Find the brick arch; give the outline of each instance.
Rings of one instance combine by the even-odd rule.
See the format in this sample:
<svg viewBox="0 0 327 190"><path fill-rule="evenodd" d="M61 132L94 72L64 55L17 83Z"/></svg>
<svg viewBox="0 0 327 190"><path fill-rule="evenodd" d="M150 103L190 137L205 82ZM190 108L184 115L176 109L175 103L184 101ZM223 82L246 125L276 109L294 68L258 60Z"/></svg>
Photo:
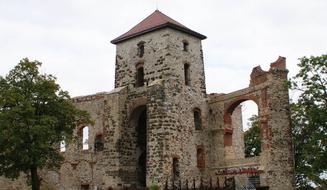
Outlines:
<svg viewBox="0 0 327 190"><path fill-rule="evenodd" d="M237 97L229 102L230 103L225 104L224 109L224 114L223 118L224 120L224 124L231 125L232 121L231 116L236 107L240 105L241 103L246 101L251 100L256 103L256 104L258 108L258 114L260 109L260 105L259 103L260 99L255 96L249 95L251 96L246 96L242 95L238 97Z"/></svg>
<svg viewBox="0 0 327 190"><path fill-rule="evenodd" d="M233 98L232 98L225 103L224 108L224 113L223 117L224 123L224 147L233 146L233 131L234 133L232 126L232 115L235 109L243 102L250 100L256 103L258 110L258 115L260 115L260 106L259 102L261 101L260 98L260 97L254 95L258 92L254 91L253 94L247 95L240 95ZM259 127L261 128L260 124L259 122Z"/></svg>

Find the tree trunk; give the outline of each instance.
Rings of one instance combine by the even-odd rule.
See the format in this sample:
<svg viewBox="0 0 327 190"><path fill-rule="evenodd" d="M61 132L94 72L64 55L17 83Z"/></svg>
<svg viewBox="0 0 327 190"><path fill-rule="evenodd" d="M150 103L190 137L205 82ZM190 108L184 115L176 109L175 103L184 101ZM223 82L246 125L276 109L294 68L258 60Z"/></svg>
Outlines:
<svg viewBox="0 0 327 190"><path fill-rule="evenodd" d="M40 190L39 184L39 180L37 171L37 167L35 166L33 166L30 168L31 172L31 178L32 190Z"/></svg>

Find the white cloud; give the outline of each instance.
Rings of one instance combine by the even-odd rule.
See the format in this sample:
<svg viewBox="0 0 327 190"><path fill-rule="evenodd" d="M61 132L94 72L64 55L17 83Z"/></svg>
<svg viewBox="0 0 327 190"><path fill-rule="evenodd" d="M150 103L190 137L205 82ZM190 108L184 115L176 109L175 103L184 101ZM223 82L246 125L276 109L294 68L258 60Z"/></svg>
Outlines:
<svg viewBox="0 0 327 190"><path fill-rule="evenodd" d="M114 81L115 47L109 41L128 30L155 10L155 1L143 0L108 1L104 0L91 1L87 0L60 0L54 1L46 0L10 1L0 0L0 75L4 75L23 57L40 60L44 63L43 70L56 75L61 86L74 96L112 90ZM327 2L323 0L308 1L304 0L293 0L285 1L279 0L269 1L255 0L247 1L207 0L203 1L189 0L181 0L177 1L169 0L162 1L158 0L159 7L161 11L192 29L204 34L208 37L203 43L206 71L207 92L228 92L248 86L250 73L254 66L261 65L263 69L268 69L270 63L276 60L279 55L286 56L290 75L294 75L296 71L297 58L304 56L326 54L327 38L327 27L325 19L327 18ZM229 81L229 86L222 82Z"/></svg>

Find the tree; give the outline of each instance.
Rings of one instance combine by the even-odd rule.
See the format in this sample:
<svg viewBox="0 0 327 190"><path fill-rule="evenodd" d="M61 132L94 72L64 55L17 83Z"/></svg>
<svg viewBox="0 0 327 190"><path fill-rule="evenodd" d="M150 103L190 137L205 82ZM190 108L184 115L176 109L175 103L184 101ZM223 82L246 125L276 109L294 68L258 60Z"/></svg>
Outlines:
<svg viewBox="0 0 327 190"><path fill-rule="evenodd" d="M290 84L292 89L299 93L297 101L291 104L293 131L293 139L295 151L295 162L296 184L298 189L315 189L311 186L317 186L323 189L327 189L327 146L327 68L327 55L315 56L300 58L299 66L300 70L296 76L292 80Z"/></svg>
<svg viewBox="0 0 327 190"><path fill-rule="evenodd" d="M78 123L90 123L89 115L85 112L77 109L72 103L68 92L61 90L60 86L56 83L56 79L53 75L40 74L39 69L41 63L37 61L29 61L26 57L5 77L0 77L0 174L13 179L17 178L23 172L28 175L32 186L32 190L39 190L40 182L38 175L38 169L47 168L58 168L63 160L62 156L59 152L59 145L61 141L65 140L66 142L72 139L72 134L74 129Z"/></svg>
<svg viewBox="0 0 327 190"><path fill-rule="evenodd" d="M244 133L245 154L245 157L248 157L259 156L259 155L261 151L261 143L260 132L260 128L258 124L258 117L257 115L253 115L249 118L249 122L248 125L250 128L246 131Z"/></svg>

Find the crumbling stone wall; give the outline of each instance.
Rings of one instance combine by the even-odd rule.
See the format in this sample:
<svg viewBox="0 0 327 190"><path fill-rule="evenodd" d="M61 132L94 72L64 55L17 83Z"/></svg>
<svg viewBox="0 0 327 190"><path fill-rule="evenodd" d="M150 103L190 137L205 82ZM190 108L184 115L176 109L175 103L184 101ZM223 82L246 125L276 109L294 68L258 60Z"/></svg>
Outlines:
<svg viewBox="0 0 327 190"><path fill-rule="evenodd" d="M89 185L90 188L104 189L121 183L121 180L119 175L120 169L120 153L116 147L122 135L120 129L122 118L122 114L121 113L124 107L124 102L126 98L126 89L122 88L118 88L110 93L101 93L93 95L73 98L75 105L81 109L88 111L91 115L94 124L81 124L81 126L77 126L75 132L74 130L75 141L67 145L66 151L62 153L65 157L65 161L59 171L49 171L44 174L44 182L51 185L56 189L69 190L80 189L82 185ZM89 146L89 150L82 150L82 139L80 131L82 126L88 126L89 128L88 142ZM103 136L103 149L97 150L95 148L95 138L99 135Z"/></svg>
<svg viewBox="0 0 327 190"><path fill-rule="evenodd" d="M272 63L269 71L264 71L259 67L254 68L251 75L250 87L234 92L218 96L212 96L210 101L211 107L221 107L216 109L220 110L219 119L223 124L226 136L226 131L233 131L231 126L233 118L231 114L234 109L242 102L248 100L252 100L257 103L259 110L259 125L261 129L262 149L257 173L260 173L261 182L262 184L270 187L270 189L294 189L293 156L291 137L291 133L290 116L288 98L288 90L286 85L287 75L285 60L285 58L280 57L276 62ZM243 163L235 165L239 167L250 164L243 161ZM231 160L225 160L225 163L232 162ZM222 165L218 163L217 167L221 167ZM223 114L220 113L223 109ZM216 171L213 173L220 173Z"/></svg>

